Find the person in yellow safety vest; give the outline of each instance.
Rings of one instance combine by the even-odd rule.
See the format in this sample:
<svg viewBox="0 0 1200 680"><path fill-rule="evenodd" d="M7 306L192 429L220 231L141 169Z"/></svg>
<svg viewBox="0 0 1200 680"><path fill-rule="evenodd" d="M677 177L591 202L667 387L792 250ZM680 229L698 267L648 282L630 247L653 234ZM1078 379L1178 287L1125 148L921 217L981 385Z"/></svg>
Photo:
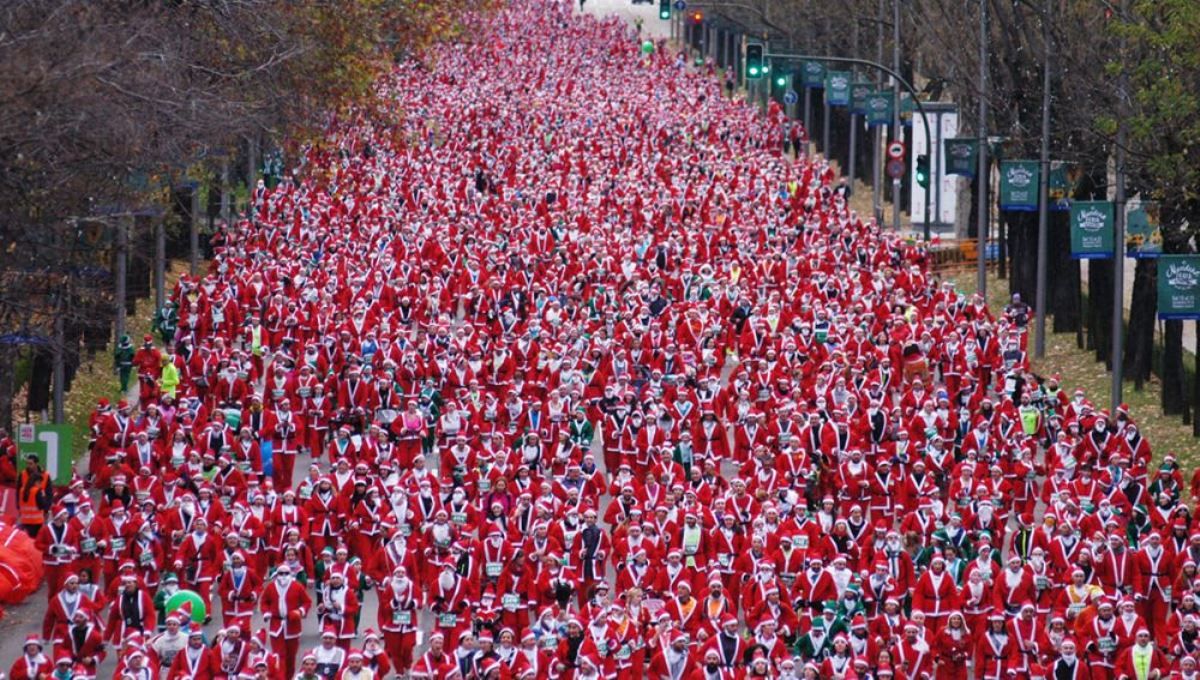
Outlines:
<svg viewBox="0 0 1200 680"><path fill-rule="evenodd" d="M162 363L162 368L160 376L160 391L161 395L176 398L176 391L180 382L180 375L178 367L174 361L174 354L169 354L163 356Z"/></svg>
<svg viewBox="0 0 1200 680"><path fill-rule="evenodd" d="M52 499L52 484L48 473L41 468L38 456L31 453L26 456L26 463L18 478L18 516L20 525L31 537L36 538L45 521L45 513L49 509Z"/></svg>

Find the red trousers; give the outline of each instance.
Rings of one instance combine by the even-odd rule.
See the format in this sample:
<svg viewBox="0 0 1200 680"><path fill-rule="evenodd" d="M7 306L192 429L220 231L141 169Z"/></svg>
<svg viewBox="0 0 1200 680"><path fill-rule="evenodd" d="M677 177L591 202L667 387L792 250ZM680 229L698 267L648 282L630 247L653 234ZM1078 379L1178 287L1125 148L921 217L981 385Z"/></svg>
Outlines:
<svg viewBox="0 0 1200 680"><path fill-rule="evenodd" d="M272 650L281 660L284 666L284 678L291 678L295 676L296 672L296 663L300 641L299 637L289 639L282 635L278 636L270 636L270 642Z"/></svg>
<svg viewBox="0 0 1200 680"><path fill-rule="evenodd" d="M289 452L273 451L272 453L273 459L273 479L277 491L282 492L293 488L293 483L296 454L294 451Z"/></svg>
<svg viewBox="0 0 1200 680"><path fill-rule="evenodd" d="M393 664L393 672L398 676L404 675L411 667L413 660L413 651L416 641L415 632L402 633L383 631L385 649Z"/></svg>

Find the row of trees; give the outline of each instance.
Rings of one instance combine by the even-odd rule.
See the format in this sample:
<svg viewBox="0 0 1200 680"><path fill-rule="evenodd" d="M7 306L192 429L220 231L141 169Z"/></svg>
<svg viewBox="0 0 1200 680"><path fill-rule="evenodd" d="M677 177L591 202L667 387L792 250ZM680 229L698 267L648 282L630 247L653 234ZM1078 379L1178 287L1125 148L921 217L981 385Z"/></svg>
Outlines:
<svg viewBox="0 0 1200 680"><path fill-rule="evenodd" d="M981 95L987 98L989 136L1005 138L1001 149L1006 158L1039 157L1043 68L1051 64L1051 158L1069 163L1078 171L1071 197L1079 199L1111 199L1119 127L1124 123L1128 196L1159 202L1166 252L1195 252L1200 217L1200 9L1194 0L851 0L833 4L798 0L752 0L742 3L716 6L709 15L778 44L834 54L891 60L893 1L900 3L901 68L905 75L961 105L963 135L976 135L975 113ZM1101 361L1111 353L1112 260L1089 263L1086 306L1083 301L1079 262L1071 260L1066 213L1050 213L1047 306L1057 332L1076 332ZM1155 346L1156 263L1140 259L1133 282L1133 303L1125 337L1124 371L1139 390L1153 370L1163 379L1163 411L1190 417L1189 406L1200 404L1200 380L1188 398L1183 367L1182 322L1164 321L1160 353ZM1037 213L1001 213L1001 225L992 225L992 236L1001 236L1010 291L1032 302L1036 285ZM979 89L979 21L983 2L989 17L988 89ZM1194 431L1200 436L1200 418L1193 418ZM970 232L975 233L975 214L971 211Z"/></svg>
<svg viewBox="0 0 1200 680"><path fill-rule="evenodd" d="M304 144L333 116L369 101L373 83L396 59L425 56L431 42L462 34L466 3L459 0L165 0L13 0L0 4L0 425L10 424L17 369L33 348L61 350L69 363L77 363L84 336L107 337L113 315L113 223L116 215L137 227L139 216L170 215L173 190L188 180L212 184L214 193L225 193L230 158L248 159L247 179L252 181L259 147ZM130 248L144 257L142 234L133 232Z"/></svg>

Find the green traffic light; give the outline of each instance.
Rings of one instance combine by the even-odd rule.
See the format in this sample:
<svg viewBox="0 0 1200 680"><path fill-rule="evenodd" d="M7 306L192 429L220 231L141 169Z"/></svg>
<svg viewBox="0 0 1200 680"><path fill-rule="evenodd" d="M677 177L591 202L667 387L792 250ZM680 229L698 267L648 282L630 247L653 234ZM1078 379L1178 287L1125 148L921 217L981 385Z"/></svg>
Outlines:
<svg viewBox="0 0 1200 680"><path fill-rule="evenodd" d="M786 86L786 81L787 83L786 77L781 75L782 76L777 76L775 82L778 87L782 87Z"/></svg>
<svg viewBox="0 0 1200 680"><path fill-rule="evenodd" d="M924 188L928 188L930 181L930 158L928 154L921 154L917 156L915 164L915 179L918 185Z"/></svg>

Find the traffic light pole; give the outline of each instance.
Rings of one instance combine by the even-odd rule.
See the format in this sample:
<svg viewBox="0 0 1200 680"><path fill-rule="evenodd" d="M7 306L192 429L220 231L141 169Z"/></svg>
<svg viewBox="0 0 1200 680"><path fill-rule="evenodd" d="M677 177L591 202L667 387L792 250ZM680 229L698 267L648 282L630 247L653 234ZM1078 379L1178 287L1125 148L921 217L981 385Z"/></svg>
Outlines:
<svg viewBox="0 0 1200 680"><path fill-rule="evenodd" d="M816 61L856 65L872 68L892 77L898 85L910 94L917 111L923 122L927 153L933 154L931 131L927 114L915 88L895 70L875 61L849 57L825 56L786 52L766 52L763 58L780 60ZM926 190L924 194L925 212L924 210L923 233L925 243L929 242L931 237L930 208L931 191ZM898 107L900 102L895 101L894 105ZM899 201L898 194L893 200Z"/></svg>

